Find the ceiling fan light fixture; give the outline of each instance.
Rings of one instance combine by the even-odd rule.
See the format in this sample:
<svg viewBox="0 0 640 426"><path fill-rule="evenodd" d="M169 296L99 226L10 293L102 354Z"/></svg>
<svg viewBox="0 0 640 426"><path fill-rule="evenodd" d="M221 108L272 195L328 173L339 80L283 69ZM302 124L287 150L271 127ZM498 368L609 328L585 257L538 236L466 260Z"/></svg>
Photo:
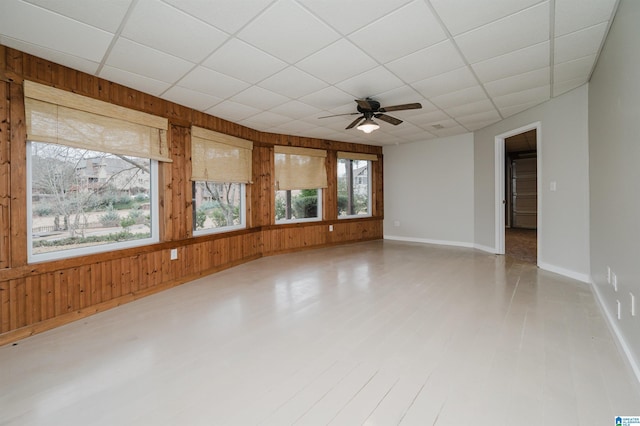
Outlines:
<svg viewBox="0 0 640 426"><path fill-rule="evenodd" d="M375 130L379 129L380 126L371 119L370 118L366 118L364 122L356 127L358 128L356 129L363 131L363 132L368 134L374 131Z"/></svg>

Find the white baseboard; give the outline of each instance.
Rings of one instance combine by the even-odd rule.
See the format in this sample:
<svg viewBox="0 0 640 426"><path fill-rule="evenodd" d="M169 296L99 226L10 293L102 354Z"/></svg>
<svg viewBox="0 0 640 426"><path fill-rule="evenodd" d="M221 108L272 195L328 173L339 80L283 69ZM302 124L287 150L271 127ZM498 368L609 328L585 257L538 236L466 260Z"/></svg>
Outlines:
<svg viewBox="0 0 640 426"><path fill-rule="evenodd" d="M496 254L496 250L495 247L484 246L484 245L479 244L475 244L474 243L473 248L483 251L493 254Z"/></svg>
<svg viewBox="0 0 640 426"><path fill-rule="evenodd" d="M383 238L387 240L404 241L409 242L413 242L426 244L430 244L452 246L471 248L474 248L474 244L465 242L441 240L428 239L408 237L388 235L384 235Z"/></svg>
<svg viewBox="0 0 640 426"><path fill-rule="evenodd" d="M581 273L560 267L543 262L538 262L537 266L541 269L571 278L580 281L590 284L592 282L591 277L587 274Z"/></svg>
<svg viewBox="0 0 640 426"><path fill-rule="evenodd" d="M598 304L610 328L614 334L618 344L626 357L629 364L634 373L639 384L640 384L640 362L635 357L632 351L626 341L623 334L619 329L617 321L614 316L607 308L597 285L591 280L591 284Z"/></svg>

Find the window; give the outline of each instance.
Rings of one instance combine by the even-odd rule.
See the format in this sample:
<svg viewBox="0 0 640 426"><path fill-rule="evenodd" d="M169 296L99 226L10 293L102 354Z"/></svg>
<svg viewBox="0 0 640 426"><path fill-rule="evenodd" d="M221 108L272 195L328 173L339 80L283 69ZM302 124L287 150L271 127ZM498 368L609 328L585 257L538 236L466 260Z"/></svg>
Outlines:
<svg viewBox="0 0 640 426"><path fill-rule="evenodd" d="M213 232L227 231L245 228L246 224L244 200L246 199L245 184L228 182L224 183L219 183L207 181L192 181L194 214L193 223L193 230L195 235Z"/></svg>
<svg viewBox="0 0 640 426"><path fill-rule="evenodd" d="M377 156L373 155L352 153L338 152L338 159L337 177L338 193L338 218L345 218L363 216L371 216L371 167L372 161L377 161Z"/></svg>
<svg viewBox="0 0 640 426"><path fill-rule="evenodd" d="M305 189L301 190L280 190L276 191L275 199L276 207L276 222L289 221L300 221L317 220L321 219L322 205L322 191L319 189Z"/></svg>
<svg viewBox="0 0 640 426"><path fill-rule="evenodd" d="M193 231L195 235L246 228L246 184L251 182L252 142L206 129L193 126L192 131L191 147L192 167L193 220Z"/></svg>
<svg viewBox="0 0 640 426"><path fill-rule="evenodd" d="M276 223L310 221L322 220L322 188L327 188L326 165L325 167L326 151L322 150L284 146L277 146L274 148L275 154L275 181L276 185L275 198L275 213Z"/></svg>
<svg viewBox="0 0 640 426"><path fill-rule="evenodd" d="M152 243L159 241L157 202L158 161L170 161L166 140L167 120L53 88L25 81L25 104L28 140L27 153L27 224L30 231L27 236L29 261L42 261L100 252Z"/></svg>
<svg viewBox="0 0 640 426"><path fill-rule="evenodd" d="M92 253L154 242L158 240L156 212L150 201L156 199L157 162L144 158L118 155L48 143L30 142L28 146L28 161L29 221L30 259L36 261Z"/></svg>

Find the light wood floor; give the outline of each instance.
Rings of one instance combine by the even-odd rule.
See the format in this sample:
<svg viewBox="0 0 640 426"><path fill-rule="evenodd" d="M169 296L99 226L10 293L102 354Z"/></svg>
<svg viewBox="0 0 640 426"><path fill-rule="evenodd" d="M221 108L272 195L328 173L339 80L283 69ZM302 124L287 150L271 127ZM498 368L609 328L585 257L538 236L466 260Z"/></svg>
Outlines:
<svg viewBox="0 0 640 426"><path fill-rule="evenodd" d="M0 349L0 424L7 425L362 425L612 425L615 415L640 415L640 396L637 383L620 355L589 286L506 258L468 249L442 247L387 241L371 242L264 258L193 282Z"/></svg>

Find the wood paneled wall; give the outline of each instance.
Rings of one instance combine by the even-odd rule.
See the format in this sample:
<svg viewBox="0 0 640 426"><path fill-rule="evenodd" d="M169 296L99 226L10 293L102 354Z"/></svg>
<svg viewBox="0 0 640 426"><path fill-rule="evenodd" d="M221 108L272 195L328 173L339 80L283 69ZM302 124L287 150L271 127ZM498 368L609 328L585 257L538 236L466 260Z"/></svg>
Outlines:
<svg viewBox="0 0 640 426"><path fill-rule="evenodd" d="M310 248L382 238L383 204L382 161L372 162L373 216L369 218L337 220L337 150L375 154L382 160L382 151L380 147L259 132L101 79L0 45L0 345L5 344L203 276L264 256ZM27 263L26 137L23 86L23 80L30 80L119 105L168 118L170 126L168 134L173 163L160 164L160 242L152 245L35 264ZM253 182L247 190L247 229L214 235L192 237L192 221L190 135L191 124L253 141ZM323 222L274 225L273 148L274 144L327 149L328 188L323 193ZM178 260L170 260L170 249L178 248Z"/></svg>

